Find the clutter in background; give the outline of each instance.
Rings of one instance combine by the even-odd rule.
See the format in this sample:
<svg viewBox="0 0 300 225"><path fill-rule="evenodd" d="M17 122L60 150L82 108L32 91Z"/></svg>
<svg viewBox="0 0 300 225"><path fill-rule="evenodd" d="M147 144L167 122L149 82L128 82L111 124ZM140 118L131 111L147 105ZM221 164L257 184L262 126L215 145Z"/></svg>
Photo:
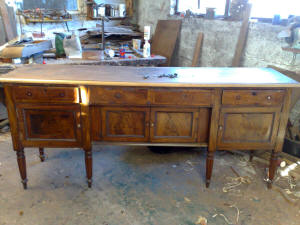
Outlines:
<svg viewBox="0 0 300 225"><path fill-rule="evenodd" d="M70 13L69 14L67 10L46 9L41 9L37 8L38 9L24 10L19 10L17 11L17 15L20 15L24 17L27 23L36 22L56 22L61 21L59 22L66 21L71 21L72 19L72 17Z"/></svg>
<svg viewBox="0 0 300 225"><path fill-rule="evenodd" d="M79 37L73 31L72 35L68 36L65 37L63 41L64 50L67 57L70 58L82 58L82 49Z"/></svg>

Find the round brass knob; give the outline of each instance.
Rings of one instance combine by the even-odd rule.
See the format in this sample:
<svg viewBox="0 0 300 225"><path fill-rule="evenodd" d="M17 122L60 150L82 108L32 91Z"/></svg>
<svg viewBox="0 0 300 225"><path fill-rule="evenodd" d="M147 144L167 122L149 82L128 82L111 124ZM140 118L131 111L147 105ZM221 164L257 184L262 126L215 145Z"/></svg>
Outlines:
<svg viewBox="0 0 300 225"><path fill-rule="evenodd" d="M267 99L270 100L273 98L271 96L267 96Z"/></svg>
<svg viewBox="0 0 300 225"><path fill-rule="evenodd" d="M25 94L30 97L32 96L32 93L29 91Z"/></svg>

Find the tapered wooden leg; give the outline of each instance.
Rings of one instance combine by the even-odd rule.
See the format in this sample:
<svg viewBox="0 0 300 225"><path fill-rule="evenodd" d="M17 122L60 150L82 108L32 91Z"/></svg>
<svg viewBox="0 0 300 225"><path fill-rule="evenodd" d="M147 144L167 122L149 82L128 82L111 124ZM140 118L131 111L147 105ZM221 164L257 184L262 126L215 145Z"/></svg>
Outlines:
<svg viewBox="0 0 300 225"><path fill-rule="evenodd" d="M219 130L221 130L224 128L221 126L219 126L219 119L220 115L221 105L222 90L220 89L215 89L214 98L214 105L212 109L211 118L210 130L209 135L209 139L207 155L206 164L206 187L208 188L210 185L211 178L212 174L214 159L214 154L216 150L217 152L217 138Z"/></svg>
<svg viewBox="0 0 300 225"><path fill-rule="evenodd" d="M85 160L86 172L88 187L91 188L92 184L92 150L90 149L86 150L85 151Z"/></svg>
<svg viewBox="0 0 300 225"><path fill-rule="evenodd" d="M40 146L39 151L39 155L41 162L44 162L45 160L44 148L41 148Z"/></svg>
<svg viewBox="0 0 300 225"><path fill-rule="evenodd" d="M269 169L269 175L268 184L268 188L271 189L272 187L273 180L277 169L278 163L278 152L276 152L273 150L271 154L270 164Z"/></svg>
<svg viewBox="0 0 300 225"><path fill-rule="evenodd" d="M26 165L26 161L25 157L24 150L23 148L20 149L16 151L17 156L17 160L20 174L21 178L21 182L22 182L24 190L25 189L27 189L27 180Z"/></svg>
<svg viewBox="0 0 300 225"><path fill-rule="evenodd" d="M206 187L208 188L210 184L212 174L214 159L214 152L212 151L207 151L206 167Z"/></svg>
<svg viewBox="0 0 300 225"><path fill-rule="evenodd" d="M254 155L254 151L252 150L251 149L250 154L249 161L252 162L253 160Z"/></svg>

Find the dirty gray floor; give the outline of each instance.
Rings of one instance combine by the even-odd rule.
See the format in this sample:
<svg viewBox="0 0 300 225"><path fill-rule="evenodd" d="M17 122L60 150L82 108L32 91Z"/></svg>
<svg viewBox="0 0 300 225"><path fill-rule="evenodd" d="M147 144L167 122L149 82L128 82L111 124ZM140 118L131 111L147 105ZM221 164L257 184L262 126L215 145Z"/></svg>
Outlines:
<svg viewBox="0 0 300 225"><path fill-rule="evenodd" d="M47 157L46 162L40 163L37 149L25 149L29 187L27 191L23 191L20 181L15 154L12 150L10 135L8 133L0 135L0 225L33 225L37 224L48 225L70 224L136 225L144 224L151 225L189 225L196 224L199 216L205 217L209 224L235 224L300 225L300 206L289 203L277 190L267 190L264 180L266 164L255 162L251 164L242 156L224 152L217 152L215 159L214 173L210 189L204 188L205 160L205 151L201 149L192 149L177 151L167 154L156 154L143 147L94 146L94 181L92 189L88 189L85 181L84 156L80 149L46 149ZM231 169L231 165L242 176L250 177L250 184L244 183L225 193L223 187L234 181L235 175Z"/></svg>

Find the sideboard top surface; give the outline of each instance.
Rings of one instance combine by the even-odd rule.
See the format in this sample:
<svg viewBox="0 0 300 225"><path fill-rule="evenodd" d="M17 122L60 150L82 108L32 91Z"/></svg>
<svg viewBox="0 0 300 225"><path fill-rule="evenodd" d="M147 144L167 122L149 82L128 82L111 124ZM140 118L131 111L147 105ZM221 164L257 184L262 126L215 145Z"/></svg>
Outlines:
<svg viewBox="0 0 300 225"><path fill-rule="evenodd" d="M231 87L300 87L300 83L270 68L218 68L164 67L130 67L108 66L63 65L26 65L18 68L10 73L0 76L0 83L42 84L75 85L92 85L115 86L130 86L153 87ZM158 77L164 74L173 74L178 73L178 78Z"/></svg>

